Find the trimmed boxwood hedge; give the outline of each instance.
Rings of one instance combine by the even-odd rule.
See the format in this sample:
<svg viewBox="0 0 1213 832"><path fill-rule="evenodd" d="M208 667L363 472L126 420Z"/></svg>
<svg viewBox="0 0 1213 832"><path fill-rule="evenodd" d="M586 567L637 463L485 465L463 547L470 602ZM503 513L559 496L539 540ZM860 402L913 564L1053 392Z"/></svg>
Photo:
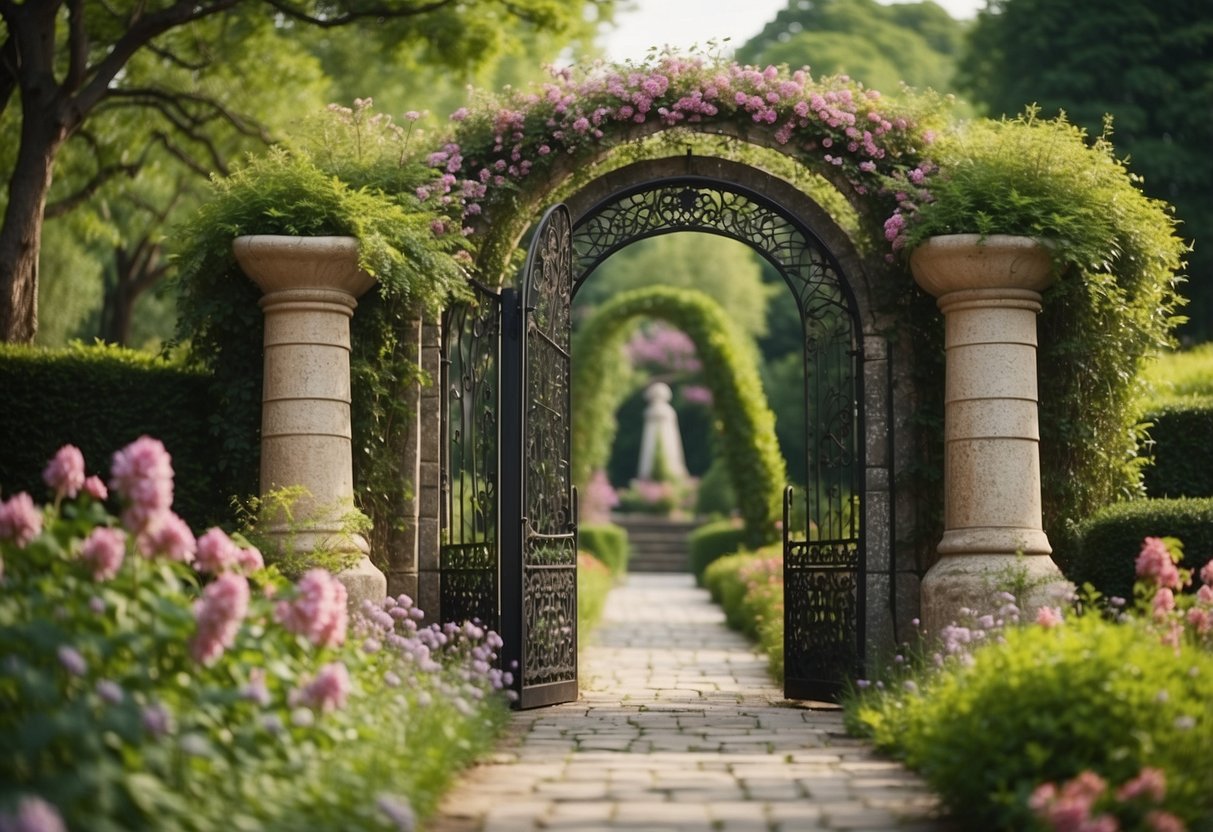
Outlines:
<svg viewBox="0 0 1213 832"><path fill-rule="evenodd" d="M40 475L50 457L65 443L81 448L89 472L108 480L111 454L145 433L162 441L171 455L175 473L174 510L198 529L215 524L233 529L232 497L252 495L257 489L257 461L238 469L218 466L209 422L224 417L212 406L206 373L184 369L145 353L108 346L74 346L60 351L13 345L0 345L0 390L4 390L4 403L0 411L0 434L7 438L0 446L0 487L5 495L27 490L39 503L48 493Z"/></svg>
<svg viewBox="0 0 1213 832"><path fill-rule="evenodd" d="M1182 541L1187 554L1185 565L1199 567L1213 555L1213 498L1185 498L1181 499L1152 499L1124 502L1107 507L1079 525L1077 532L1077 550L1067 577L1080 584L1088 582L1105 595L1131 598L1135 576L1135 562L1145 536L1174 537Z"/></svg>
<svg viewBox="0 0 1213 832"><path fill-rule="evenodd" d="M703 585L704 572L711 563L721 557L739 552L745 549L745 529L729 519L706 524L696 529L689 535L688 542L690 567L698 584Z"/></svg>
<svg viewBox="0 0 1213 832"><path fill-rule="evenodd" d="M626 530L615 524L605 523L581 524L578 529L578 541L579 549L588 552L608 567L612 575L617 577L626 572L629 555L629 545Z"/></svg>
<svg viewBox="0 0 1213 832"><path fill-rule="evenodd" d="M1152 408L1142 416L1145 422L1153 423L1148 432L1154 444L1150 456L1152 463L1143 469L1143 481L1149 497L1213 497L1213 395L1166 401Z"/></svg>

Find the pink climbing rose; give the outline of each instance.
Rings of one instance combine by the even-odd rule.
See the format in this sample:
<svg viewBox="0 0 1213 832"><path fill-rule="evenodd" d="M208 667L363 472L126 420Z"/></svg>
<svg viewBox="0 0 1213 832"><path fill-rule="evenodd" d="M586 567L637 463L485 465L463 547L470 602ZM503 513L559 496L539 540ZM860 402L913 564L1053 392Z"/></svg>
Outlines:
<svg viewBox="0 0 1213 832"><path fill-rule="evenodd" d="M195 567L200 571L213 574L219 574L230 570L240 562L240 550L220 528L212 527L197 540L195 558Z"/></svg>
<svg viewBox="0 0 1213 832"><path fill-rule="evenodd" d="M110 485L124 501L122 520L127 529L134 532L142 531L171 506L173 497L173 473L170 455L159 440L143 436L114 454L112 463Z"/></svg>
<svg viewBox="0 0 1213 832"><path fill-rule="evenodd" d="M1152 583L1159 588L1179 589L1181 585L1180 575L1171 553L1165 543L1158 537L1146 537L1135 563L1137 577Z"/></svg>
<svg viewBox="0 0 1213 832"><path fill-rule="evenodd" d="M247 580L242 576L226 572L206 587L201 598L195 605L197 631L190 645L190 653L197 662L208 666L213 664L234 641L242 622L248 611L250 592Z"/></svg>
<svg viewBox="0 0 1213 832"><path fill-rule="evenodd" d="M116 576L124 560L126 536L122 529L103 527L95 527L84 542L81 551L81 560L92 568L94 580L99 581L109 580Z"/></svg>

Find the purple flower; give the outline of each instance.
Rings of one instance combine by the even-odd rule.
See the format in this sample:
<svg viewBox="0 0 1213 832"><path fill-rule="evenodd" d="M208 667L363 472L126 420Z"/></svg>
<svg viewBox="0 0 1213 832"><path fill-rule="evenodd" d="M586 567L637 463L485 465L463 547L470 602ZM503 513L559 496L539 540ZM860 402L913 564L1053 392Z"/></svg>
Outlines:
<svg viewBox="0 0 1213 832"><path fill-rule="evenodd" d="M115 705L121 703L124 697L124 692L120 685L113 681L108 679L101 679L96 682L95 688L97 695L106 703Z"/></svg>
<svg viewBox="0 0 1213 832"><path fill-rule="evenodd" d="M190 644L190 652L194 659L204 665L212 665L234 641L242 621L247 613L250 594L248 582L244 577L233 573L222 574L203 591L202 598L195 605L195 616L198 630Z"/></svg>
<svg viewBox="0 0 1213 832"><path fill-rule="evenodd" d="M415 814L407 798L394 795L381 794L376 797L376 806L384 813L399 832L412 832L416 824Z"/></svg>
<svg viewBox="0 0 1213 832"><path fill-rule="evenodd" d="M241 691L243 697L262 707L266 707L271 702L271 696L266 683L265 671L261 668L254 668L250 670L248 682Z"/></svg>
<svg viewBox="0 0 1213 832"><path fill-rule="evenodd" d="M62 446L45 468L42 475L45 483L55 491L58 497L74 498L85 484L85 465L82 453L78 447L69 444Z"/></svg>
<svg viewBox="0 0 1213 832"><path fill-rule="evenodd" d="M82 561L91 567L94 580L103 581L112 579L118 572L124 560L126 537L125 532L121 529L105 527L95 527L82 546L80 557Z"/></svg>
<svg viewBox="0 0 1213 832"><path fill-rule="evenodd" d="M34 796L27 796L20 799L15 815L0 814L0 832L66 832L66 825L55 807L41 798Z"/></svg>
<svg viewBox="0 0 1213 832"><path fill-rule="evenodd" d="M42 532L42 515L27 492L20 492L5 502L0 504L0 540L12 540L19 548L23 548Z"/></svg>
<svg viewBox="0 0 1213 832"><path fill-rule="evenodd" d="M141 716L141 721L144 728L152 737L157 739L166 735L171 730L171 721L169 712L164 706L158 703L154 703L142 709Z"/></svg>
<svg viewBox="0 0 1213 832"><path fill-rule="evenodd" d="M70 646L66 645L61 645L57 651L57 656L60 663L68 672L72 676L81 676L85 674L87 670L87 665L84 658L77 650Z"/></svg>

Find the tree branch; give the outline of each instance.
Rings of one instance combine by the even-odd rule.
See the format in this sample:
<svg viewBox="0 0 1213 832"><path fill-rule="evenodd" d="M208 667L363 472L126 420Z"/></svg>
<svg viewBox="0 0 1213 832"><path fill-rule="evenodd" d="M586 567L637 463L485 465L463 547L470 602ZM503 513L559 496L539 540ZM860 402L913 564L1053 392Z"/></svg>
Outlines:
<svg viewBox="0 0 1213 832"><path fill-rule="evenodd" d="M305 12L287 0L264 0L267 4L288 18L323 28L333 28L350 24L362 19L375 18L404 18L429 13L452 4L453 0L435 0L405 9L401 9L389 4L353 11L333 17L321 18Z"/></svg>
<svg viewBox="0 0 1213 832"><path fill-rule="evenodd" d="M69 34L68 42L69 52L69 65L63 88L66 92L73 92L78 89L84 80L87 67L88 47L89 43L84 20L85 14L83 0L68 0Z"/></svg>
<svg viewBox="0 0 1213 832"><path fill-rule="evenodd" d="M18 85L18 72L19 58L16 40L10 31L4 42L0 47L0 115L4 112L12 96Z"/></svg>
<svg viewBox="0 0 1213 832"><path fill-rule="evenodd" d="M154 87L120 88L110 91L107 106L111 108L124 106L147 107L159 110L167 116L178 129L189 134L218 117L224 120L241 134L267 143L272 141L267 129L261 124L233 110L210 96L182 91L175 91ZM199 115L188 110L187 104L199 105L209 111L209 116Z"/></svg>
<svg viewBox="0 0 1213 832"><path fill-rule="evenodd" d="M90 180L73 194L46 205L43 212L43 219L54 219L66 214L90 198L105 184L112 179L123 174L133 178L142 167L142 159L136 163L106 165L99 167Z"/></svg>

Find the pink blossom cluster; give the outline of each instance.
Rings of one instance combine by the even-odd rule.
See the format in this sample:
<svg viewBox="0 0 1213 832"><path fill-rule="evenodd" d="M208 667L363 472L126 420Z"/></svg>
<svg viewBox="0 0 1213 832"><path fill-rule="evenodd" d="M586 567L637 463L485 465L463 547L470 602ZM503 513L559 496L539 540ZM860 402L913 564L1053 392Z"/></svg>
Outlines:
<svg viewBox="0 0 1213 832"><path fill-rule="evenodd" d="M681 393L684 400L688 403L705 406L709 406L715 401L712 392L706 387L702 385L684 385L681 389Z"/></svg>
<svg viewBox="0 0 1213 832"><path fill-rule="evenodd" d="M92 530L83 543L80 554L81 561L91 567L94 580L99 581L109 580L116 576L123 562L125 554L126 538L124 531L120 529L98 526Z"/></svg>
<svg viewBox="0 0 1213 832"><path fill-rule="evenodd" d="M275 617L289 631L304 636L316 646L337 646L344 643L348 624L347 593L345 586L326 570L315 568L307 571L296 584L294 597L276 603Z"/></svg>
<svg viewBox="0 0 1213 832"><path fill-rule="evenodd" d="M200 663L207 666L212 664L231 646L248 611L250 596L248 581L242 576L225 572L203 590L202 598L194 605L197 630L190 644L190 651L193 658Z"/></svg>
<svg viewBox="0 0 1213 832"><path fill-rule="evenodd" d="M173 495L173 473L170 456L161 441L143 436L114 454L111 466L111 486L123 501L121 516L124 527L136 536L136 547L146 558L159 555L187 564L193 560L196 542L187 524L171 510Z"/></svg>
<svg viewBox="0 0 1213 832"><path fill-rule="evenodd" d="M345 707L351 688L351 682L348 670L344 663L338 661L324 664L312 678L293 692L290 698L290 705L295 706L301 705L321 713L325 713Z"/></svg>
<svg viewBox="0 0 1213 832"><path fill-rule="evenodd" d="M596 469L590 476L580 502L583 522L604 522L609 519L610 511L619 505L620 500L617 492L611 485L605 472L601 469Z"/></svg>
<svg viewBox="0 0 1213 832"><path fill-rule="evenodd" d="M1213 643L1213 559L1199 570L1201 585L1185 610L1176 594L1189 584L1192 578L1191 570L1178 568L1178 559L1163 540L1156 537L1146 537L1136 561L1136 571L1140 584L1153 593L1149 600L1150 614L1161 630L1161 640L1165 645L1177 647L1183 635L1185 622L1191 629L1191 633L1198 641Z"/></svg>
<svg viewBox="0 0 1213 832"><path fill-rule="evenodd" d="M634 365L645 365L669 371L692 372L701 369L694 342L682 331L666 325L656 324L649 328L637 330L628 341L625 348L629 358Z"/></svg>
<svg viewBox="0 0 1213 832"><path fill-rule="evenodd" d="M42 513L36 506L28 493L20 492L0 504L0 540L10 540L19 548L23 548L42 532Z"/></svg>
<svg viewBox="0 0 1213 832"><path fill-rule="evenodd" d="M418 196L462 204L465 218L478 214L500 194L515 190L537 169L550 167L556 159L586 160L613 143L634 137L638 126L649 124L657 129L725 120L751 132L764 133L786 153L803 158L817 158L841 170L858 193L880 185L881 177L899 168L903 157L914 158L920 141L909 116L889 108L878 94L842 75L814 80L806 68L790 72L771 66L761 68L699 58L662 55L650 64L613 66L598 63L581 73L556 68L550 82L471 111L461 109L452 115L455 136L428 161L444 178Z"/></svg>
<svg viewBox="0 0 1213 832"><path fill-rule="evenodd" d="M235 544L227 534L217 527L213 527L197 539L194 565L199 571L216 575L231 571L253 572L264 567L264 560L259 550L253 546L241 548Z"/></svg>
<svg viewBox="0 0 1213 832"><path fill-rule="evenodd" d="M0 832L66 832L67 827L58 811L54 806L37 796L23 796L18 803L14 813L0 813Z"/></svg>
<svg viewBox="0 0 1213 832"><path fill-rule="evenodd" d="M1174 557L1164 541L1156 537L1146 537L1135 563L1137 577L1155 587L1177 590L1184 585Z"/></svg>
<svg viewBox="0 0 1213 832"><path fill-rule="evenodd" d="M1053 832L1120 832L1122 826L1118 817L1129 804L1136 804L1134 815L1146 806L1143 828L1152 832L1185 832L1186 826L1180 818L1158 807L1163 803L1166 793L1166 774L1158 768L1144 767L1137 776L1123 784L1113 792L1106 781L1094 772L1087 770L1059 786L1050 782L1039 785L1029 799L1029 808Z"/></svg>
<svg viewBox="0 0 1213 832"><path fill-rule="evenodd" d="M69 444L62 446L45 468L42 475L45 483L55 491L57 497L74 498L84 486L86 478L84 458L82 453L78 447Z"/></svg>

